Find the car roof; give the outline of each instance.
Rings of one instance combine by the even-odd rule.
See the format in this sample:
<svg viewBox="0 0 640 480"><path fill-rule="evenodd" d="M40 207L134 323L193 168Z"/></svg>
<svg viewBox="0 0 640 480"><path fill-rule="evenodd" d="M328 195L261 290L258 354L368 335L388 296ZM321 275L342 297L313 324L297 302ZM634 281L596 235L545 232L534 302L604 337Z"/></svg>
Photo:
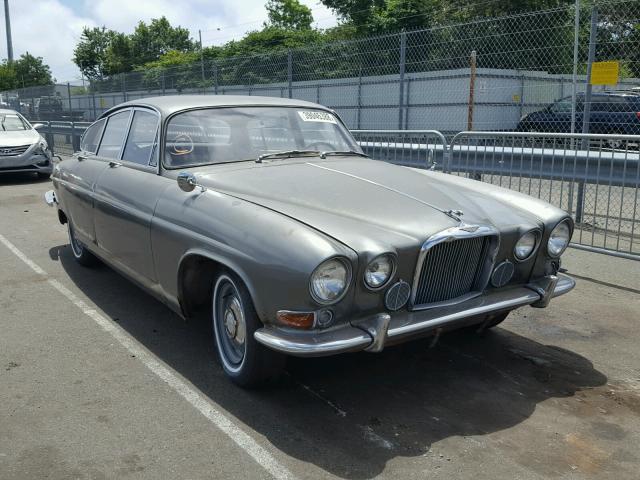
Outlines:
<svg viewBox="0 0 640 480"><path fill-rule="evenodd" d="M16 110L12 109L0 109L0 114L17 114L18 112Z"/></svg>
<svg viewBox="0 0 640 480"><path fill-rule="evenodd" d="M139 106L151 107L159 111L163 117L165 117L179 111L197 108L216 107L249 106L273 106L294 107L330 109L321 105L301 100L276 97L250 96L224 95L172 95L168 96L151 97L139 99L122 103L104 112L100 117L101 119L117 110L128 107Z"/></svg>

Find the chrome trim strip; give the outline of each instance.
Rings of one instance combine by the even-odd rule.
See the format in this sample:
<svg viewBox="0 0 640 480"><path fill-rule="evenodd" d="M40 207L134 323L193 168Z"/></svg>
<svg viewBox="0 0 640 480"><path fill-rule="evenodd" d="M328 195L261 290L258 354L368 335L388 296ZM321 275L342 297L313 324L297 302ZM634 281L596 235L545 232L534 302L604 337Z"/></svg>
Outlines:
<svg viewBox="0 0 640 480"><path fill-rule="evenodd" d="M499 232L495 227L488 225L471 225L461 222L458 226L449 228L433 235L426 240L422 246L419 254L413 280L411 296L409 302L409 310L413 311L439 307L456 304L470 299L481 294L487 285L495 262L495 257L499 248L500 240ZM479 291L469 293L457 298L441 302L431 304L415 305L415 301L420 277L426 255L431 248L443 242L480 237L485 236L494 237L495 239L490 246L486 256L480 283L482 287Z"/></svg>
<svg viewBox="0 0 640 480"><path fill-rule="evenodd" d="M258 330L254 333L254 338L263 345L273 349L290 355L306 357L322 356L362 350L372 344L372 337L363 330L348 325L341 328L322 332L311 332L307 331L306 335L301 333L292 333L285 330L273 327L265 327Z"/></svg>

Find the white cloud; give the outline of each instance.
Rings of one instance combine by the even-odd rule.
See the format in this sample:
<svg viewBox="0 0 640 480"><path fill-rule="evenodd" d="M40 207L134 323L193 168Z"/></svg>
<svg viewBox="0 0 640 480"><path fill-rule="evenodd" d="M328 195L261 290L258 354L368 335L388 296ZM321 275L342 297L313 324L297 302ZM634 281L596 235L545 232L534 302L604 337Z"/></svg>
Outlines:
<svg viewBox="0 0 640 480"><path fill-rule="evenodd" d="M79 79L79 71L72 62L73 49L78 41L84 26L102 26L119 31L130 33L139 21L166 16L173 25L180 25L189 29L193 37L197 39L198 29L202 30L204 45L220 44L233 39L241 38L247 31L260 28L266 17L264 6L267 0L86 0L40 0L20 1L10 0L12 33L15 58L27 51L34 55L43 57L46 63L50 65L54 76L61 82ZM301 0L312 9L317 26L324 28L335 25L335 16L317 0ZM4 22L0 20L0 55L6 59L6 50Z"/></svg>
<svg viewBox="0 0 640 480"><path fill-rule="evenodd" d="M93 20L82 16L65 6L58 0L32 0L28 2L10 2L11 24L14 58L18 58L23 53L28 52L36 56L41 56L51 66L54 76L59 80L70 80L76 78L78 71L71 61L74 47L85 25L91 26L95 24ZM0 53L3 59L7 57L4 16L0 24Z"/></svg>

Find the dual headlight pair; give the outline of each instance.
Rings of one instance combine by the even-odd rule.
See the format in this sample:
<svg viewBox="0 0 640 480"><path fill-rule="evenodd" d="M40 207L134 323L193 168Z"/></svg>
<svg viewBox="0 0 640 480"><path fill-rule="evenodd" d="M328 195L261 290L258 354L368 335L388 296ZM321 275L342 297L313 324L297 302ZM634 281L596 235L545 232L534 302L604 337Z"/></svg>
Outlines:
<svg viewBox="0 0 640 480"><path fill-rule="evenodd" d="M547 251L550 256L557 257L561 255L567 247L570 241L571 233L568 221L565 220L557 224L551 233L547 245ZM514 254L517 259L522 261L530 257L535 250L538 239L539 233L534 230L526 233L520 237L514 249Z"/></svg>
<svg viewBox="0 0 640 480"><path fill-rule="evenodd" d="M350 267L346 261L340 258L333 258L324 262L317 267L311 276L310 289L312 296L318 303L325 304L335 303L343 296L346 291L351 280L351 271ZM364 276L365 284L372 289L376 289L380 288L386 284L392 276L395 266L393 255L387 254L382 254L372 260L367 266Z"/></svg>

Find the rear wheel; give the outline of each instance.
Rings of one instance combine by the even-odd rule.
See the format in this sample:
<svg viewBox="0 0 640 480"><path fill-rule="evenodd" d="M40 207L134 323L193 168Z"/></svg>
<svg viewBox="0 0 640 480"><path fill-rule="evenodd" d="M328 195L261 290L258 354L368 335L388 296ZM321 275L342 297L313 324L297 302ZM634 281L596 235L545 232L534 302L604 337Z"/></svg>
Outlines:
<svg viewBox="0 0 640 480"><path fill-rule="evenodd" d="M262 324L256 313L249 293L241 280L231 273L226 272L219 275L214 284L212 303L212 316L213 328L218 354L225 374L236 384L248 388L261 386L270 380L276 379L284 368L285 357L281 354L268 349L255 340L254 333Z"/></svg>
<svg viewBox="0 0 640 480"><path fill-rule="evenodd" d="M97 265L99 262L97 258L77 239L74 228L70 219L67 223L68 227L68 232L70 245L72 254L77 262L83 266L90 267Z"/></svg>

